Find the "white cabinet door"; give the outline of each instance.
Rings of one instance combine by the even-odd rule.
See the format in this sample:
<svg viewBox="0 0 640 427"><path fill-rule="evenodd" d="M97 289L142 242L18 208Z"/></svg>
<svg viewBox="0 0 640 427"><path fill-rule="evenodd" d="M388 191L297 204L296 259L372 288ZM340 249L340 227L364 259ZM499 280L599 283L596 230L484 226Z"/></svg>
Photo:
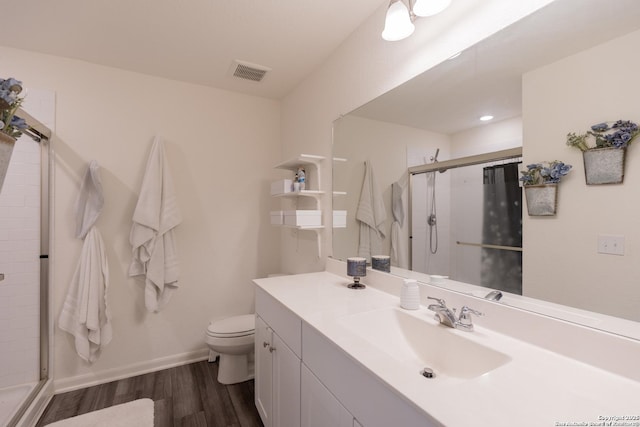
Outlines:
<svg viewBox="0 0 640 427"><path fill-rule="evenodd" d="M271 347L273 332L263 320L260 316L256 316L255 339L255 403L256 407L265 427L275 427L278 425L273 423L272 411L273 393L273 386L272 379L273 375Z"/></svg>
<svg viewBox="0 0 640 427"><path fill-rule="evenodd" d="M300 377L301 361L298 357L284 342L274 331L272 343L273 371L273 427L300 427Z"/></svg>
<svg viewBox="0 0 640 427"><path fill-rule="evenodd" d="M302 366L301 407L301 427L354 427L354 418L317 378L313 374L303 363Z"/></svg>

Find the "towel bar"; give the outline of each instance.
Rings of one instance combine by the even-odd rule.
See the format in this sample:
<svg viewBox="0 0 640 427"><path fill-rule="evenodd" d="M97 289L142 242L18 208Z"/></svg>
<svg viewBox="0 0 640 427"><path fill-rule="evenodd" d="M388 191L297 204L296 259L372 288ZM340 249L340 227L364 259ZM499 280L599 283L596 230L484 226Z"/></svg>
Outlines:
<svg viewBox="0 0 640 427"><path fill-rule="evenodd" d="M524 250L520 247L506 246L501 245L483 244L479 243L475 243L456 241L456 244L460 245L471 246L475 246L483 248L497 249L502 250L517 251L521 252Z"/></svg>

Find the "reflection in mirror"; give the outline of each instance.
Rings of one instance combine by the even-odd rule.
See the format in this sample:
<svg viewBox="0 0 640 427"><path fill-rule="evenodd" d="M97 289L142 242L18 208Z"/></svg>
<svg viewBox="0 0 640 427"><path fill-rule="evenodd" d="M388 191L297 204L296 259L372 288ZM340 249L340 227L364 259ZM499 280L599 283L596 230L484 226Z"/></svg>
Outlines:
<svg viewBox="0 0 640 427"><path fill-rule="evenodd" d="M522 192L519 181L521 158L521 148L515 148L438 163L437 155L430 158L432 163L409 167L410 185L408 193L410 212L410 229L411 270L444 276L456 281L475 284L496 290L522 295ZM448 195L448 205L442 206L442 194ZM439 229L446 230L441 239Z"/></svg>
<svg viewBox="0 0 640 427"><path fill-rule="evenodd" d="M346 195L334 197L334 210L347 210L347 227L333 230L333 257L340 259L362 254L363 246L360 237L361 222L356 220L365 173L365 163L371 168L381 205L378 214L379 227L368 247L371 254L390 254L392 259L392 273L429 282L431 275L451 276L443 286L483 298L492 289L503 289L505 295L500 302L635 338L640 340L640 288L631 286L618 294L600 291L595 283L581 282L579 287L555 280L535 281L501 280L507 271L517 278L517 268L489 268L493 274L482 275L483 256L491 249L477 244L518 248L518 241L489 241L482 236L487 204L482 190L470 187L473 180L490 180L491 168L497 171L505 161L448 170L444 172L411 174L414 168L439 166L471 156L511 149L523 149L527 161L528 152L545 155L537 148L544 142L523 137L523 129L542 129L528 113L534 110L539 117L546 107L523 98L523 91L554 105L561 101L537 79L565 66L567 59L582 64L602 63L602 53L640 42L640 2L633 0L614 0L607 3L606 13L598 0L556 0L549 5L449 60L337 120L334 125L334 155L348 160L334 166L334 191L345 191ZM537 235L527 237L528 228L524 226L524 251L516 253L541 265L554 262L561 271L562 258L545 259L539 246L527 246L542 232L560 224L551 220L535 222ZM577 81L587 87L597 86L608 78L590 73L589 80L574 66L556 77L558 86ZM638 120L640 110L631 106L623 114ZM494 120L480 124L477 119L484 114L494 114ZM563 134L574 130L569 123L560 123ZM576 191L585 191L575 172ZM472 212L467 205L473 201L479 207ZM529 276L537 278L545 272L536 270ZM603 262L599 276L608 274ZM562 208L568 211L570 200L565 200ZM586 113L588 122L599 120Z"/></svg>

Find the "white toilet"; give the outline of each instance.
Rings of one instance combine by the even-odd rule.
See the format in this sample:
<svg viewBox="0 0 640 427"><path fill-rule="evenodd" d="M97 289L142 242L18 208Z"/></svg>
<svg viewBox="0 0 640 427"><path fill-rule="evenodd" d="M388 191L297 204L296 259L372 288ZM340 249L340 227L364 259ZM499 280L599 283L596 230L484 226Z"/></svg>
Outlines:
<svg viewBox="0 0 640 427"><path fill-rule="evenodd" d="M210 347L209 362L214 361L219 355L218 382L222 384L233 384L246 381L254 378L254 352L255 318L253 314L232 317L210 322L206 332L205 342Z"/></svg>

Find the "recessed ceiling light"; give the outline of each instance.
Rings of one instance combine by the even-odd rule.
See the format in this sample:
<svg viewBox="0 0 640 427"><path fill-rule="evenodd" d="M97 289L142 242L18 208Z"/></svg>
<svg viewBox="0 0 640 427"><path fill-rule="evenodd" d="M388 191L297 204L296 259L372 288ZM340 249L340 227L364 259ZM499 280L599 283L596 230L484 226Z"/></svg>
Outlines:
<svg viewBox="0 0 640 427"><path fill-rule="evenodd" d="M480 121L489 121L493 119L495 117L491 115L485 115L480 117Z"/></svg>

